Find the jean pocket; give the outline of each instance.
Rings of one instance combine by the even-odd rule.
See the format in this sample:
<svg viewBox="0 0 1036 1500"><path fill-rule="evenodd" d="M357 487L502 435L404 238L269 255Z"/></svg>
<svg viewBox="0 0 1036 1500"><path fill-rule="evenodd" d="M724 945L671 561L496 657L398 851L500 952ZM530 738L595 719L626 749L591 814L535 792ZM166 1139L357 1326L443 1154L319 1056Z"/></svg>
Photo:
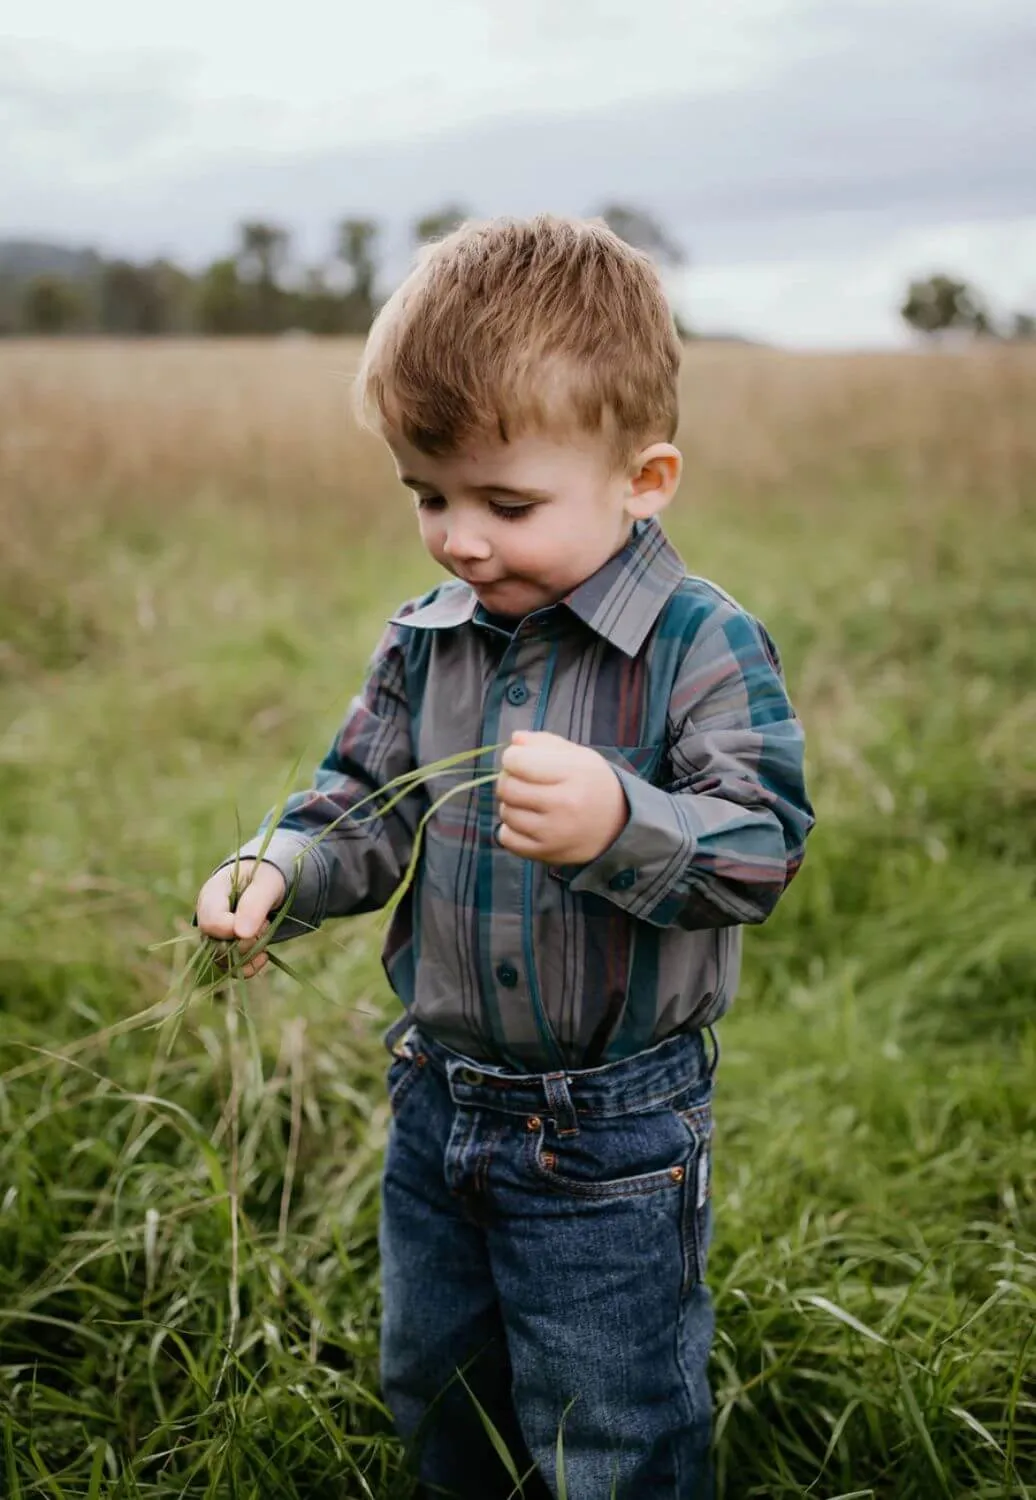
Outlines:
<svg viewBox="0 0 1036 1500"><path fill-rule="evenodd" d="M393 1056L388 1068L386 1077L389 1107L393 1118L397 1115L403 1103L426 1068L427 1060L424 1054L418 1051L409 1057L400 1055Z"/></svg>
<svg viewBox="0 0 1036 1500"><path fill-rule="evenodd" d="M685 1270L684 1292L705 1281L712 1229L711 1193L712 1189L713 1119L711 1098L678 1108L675 1112L687 1134L691 1149L684 1189L683 1230Z"/></svg>
<svg viewBox="0 0 1036 1500"><path fill-rule="evenodd" d="M528 1137L529 1164L535 1177L555 1192L586 1200L611 1200L662 1192L678 1193L683 1191L689 1169L688 1136L671 1110L661 1110L582 1122L578 1134L560 1136L546 1120Z"/></svg>

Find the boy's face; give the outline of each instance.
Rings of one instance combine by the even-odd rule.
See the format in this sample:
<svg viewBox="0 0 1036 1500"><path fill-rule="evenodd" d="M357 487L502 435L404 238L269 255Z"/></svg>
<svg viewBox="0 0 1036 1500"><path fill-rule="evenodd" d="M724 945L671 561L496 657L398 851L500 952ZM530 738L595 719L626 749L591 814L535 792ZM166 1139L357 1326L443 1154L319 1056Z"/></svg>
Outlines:
<svg viewBox="0 0 1036 1500"><path fill-rule="evenodd" d="M458 453L432 459L411 446L395 431L384 433L402 483L415 493L422 541L441 566L471 585L481 603L489 612L518 618L562 599L625 546L634 520L654 514L668 503L679 479L680 455L670 444L653 444L635 459L629 470L616 470L608 443L585 433L562 439L531 431L506 442L474 441Z"/></svg>

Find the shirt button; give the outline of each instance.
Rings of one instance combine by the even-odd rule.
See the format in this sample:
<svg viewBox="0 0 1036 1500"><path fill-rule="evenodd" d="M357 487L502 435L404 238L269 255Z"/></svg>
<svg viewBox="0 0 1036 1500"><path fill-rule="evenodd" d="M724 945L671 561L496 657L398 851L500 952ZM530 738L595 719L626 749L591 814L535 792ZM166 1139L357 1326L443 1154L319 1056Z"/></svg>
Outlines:
<svg viewBox="0 0 1036 1500"><path fill-rule="evenodd" d="M628 890L636 882L637 872L631 868L626 868L616 873L608 882L609 889L616 891Z"/></svg>
<svg viewBox="0 0 1036 1500"><path fill-rule="evenodd" d="M522 680L516 679L510 683L506 691L507 700L514 706L519 706L525 703L529 696L527 687Z"/></svg>
<svg viewBox="0 0 1036 1500"><path fill-rule="evenodd" d="M500 984L507 988L512 988L517 985L519 977L517 969L507 961L497 965L496 976Z"/></svg>

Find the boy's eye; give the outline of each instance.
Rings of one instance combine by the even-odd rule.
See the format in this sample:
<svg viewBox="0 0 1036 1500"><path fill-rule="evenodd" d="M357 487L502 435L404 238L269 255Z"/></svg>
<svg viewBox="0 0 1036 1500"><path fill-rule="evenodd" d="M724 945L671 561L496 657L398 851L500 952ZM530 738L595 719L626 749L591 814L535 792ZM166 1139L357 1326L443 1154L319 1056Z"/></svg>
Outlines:
<svg viewBox="0 0 1036 1500"><path fill-rule="evenodd" d="M488 508L493 515L508 521L514 521L531 512L536 507L531 503L506 504L501 502L489 501ZM433 495L415 495L415 503L418 510L428 512L442 512L448 504L443 496Z"/></svg>
<svg viewBox="0 0 1036 1500"><path fill-rule="evenodd" d="M516 520L530 513L535 507L531 504L515 504L505 505L494 502L490 502L489 508L493 514L507 520Z"/></svg>

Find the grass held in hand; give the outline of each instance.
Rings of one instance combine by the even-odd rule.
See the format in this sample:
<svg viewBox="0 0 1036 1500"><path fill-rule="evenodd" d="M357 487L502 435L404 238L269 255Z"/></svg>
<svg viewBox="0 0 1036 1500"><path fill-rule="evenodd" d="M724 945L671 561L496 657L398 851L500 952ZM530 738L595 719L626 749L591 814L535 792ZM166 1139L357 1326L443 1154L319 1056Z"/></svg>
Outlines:
<svg viewBox="0 0 1036 1500"><path fill-rule="evenodd" d="M295 872L284 900L264 932L246 949L238 941L204 936L196 960L195 983L203 989L227 975L236 979L253 959L263 952L276 967L301 983L305 981L270 947L290 910L306 853L327 838L344 823L365 824L387 815L398 803L432 781L449 774L463 773L471 763L505 748L501 743L454 754L396 777L358 801L313 836L295 858ZM408 865L395 891L382 910L381 925L386 925L415 880L427 829L437 812L450 800L498 780L499 773L494 771L471 777L448 789L433 800L418 822ZM298 770L297 764L269 818L255 861L262 861L281 816ZM230 909L234 910L247 883L234 863Z"/></svg>

